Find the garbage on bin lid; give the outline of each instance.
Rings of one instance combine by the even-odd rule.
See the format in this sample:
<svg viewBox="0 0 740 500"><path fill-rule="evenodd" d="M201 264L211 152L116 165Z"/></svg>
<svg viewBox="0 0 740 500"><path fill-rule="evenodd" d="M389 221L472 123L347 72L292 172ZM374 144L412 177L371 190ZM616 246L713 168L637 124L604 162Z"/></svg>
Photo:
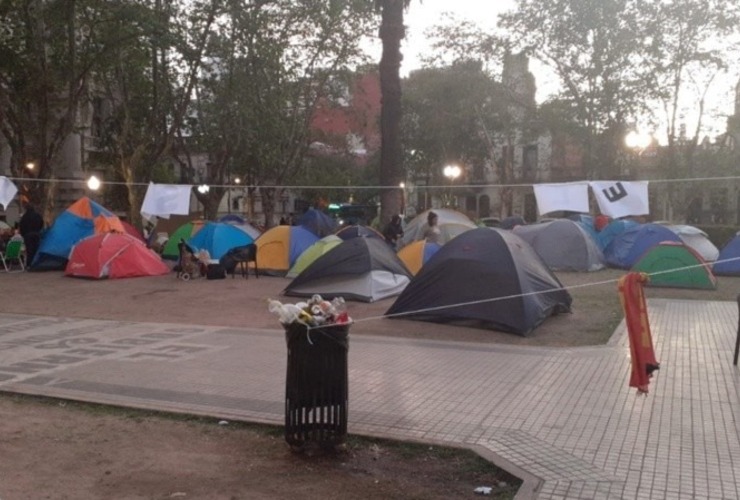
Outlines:
<svg viewBox="0 0 740 500"><path fill-rule="evenodd" d="M342 297L337 297L330 301L325 300L319 295L315 293L308 302L300 302L296 304L284 304L276 300L272 299L268 301L268 310L272 313L277 315L281 324L286 325L296 322L304 323L310 326L316 326L336 324L346 324L351 322L351 318L348 315L345 302Z"/></svg>

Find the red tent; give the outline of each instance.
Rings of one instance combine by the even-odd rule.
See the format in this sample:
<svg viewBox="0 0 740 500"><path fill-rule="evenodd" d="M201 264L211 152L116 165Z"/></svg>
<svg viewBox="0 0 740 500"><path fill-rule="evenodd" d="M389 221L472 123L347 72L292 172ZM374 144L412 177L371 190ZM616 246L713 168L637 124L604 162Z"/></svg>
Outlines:
<svg viewBox="0 0 740 500"><path fill-rule="evenodd" d="M143 242L146 242L141 232L128 222L121 219L121 224L126 233L138 239Z"/></svg>
<svg viewBox="0 0 740 500"><path fill-rule="evenodd" d="M162 275L169 273L169 268L156 253L146 247L144 243L129 234L105 233L91 236L86 238L72 248L64 275L97 279L106 278L119 278Z"/></svg>

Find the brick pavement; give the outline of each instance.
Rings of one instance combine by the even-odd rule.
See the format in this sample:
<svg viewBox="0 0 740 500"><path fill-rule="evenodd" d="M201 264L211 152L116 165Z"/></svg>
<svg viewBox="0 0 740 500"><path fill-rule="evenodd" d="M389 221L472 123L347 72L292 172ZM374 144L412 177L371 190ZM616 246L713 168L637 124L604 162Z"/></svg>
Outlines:
<svg viewBox="0 0 740 500"><path fill-rule="evenodd" d="M549 499L641 498L694 499L740 498L740 371L731 365L738 314L736 303L653 299L649 302L652 331L661 368L644 398L628 387L629 351L623 326L618 329L607 346L558 349L357 336L350 339L350 433L468 446L526 479L519 496ZM276 424L283 422L286 347L282 331L78 319L0 314L0 390ZM400 328L404 322L395 320L389 327Z"/></svg>

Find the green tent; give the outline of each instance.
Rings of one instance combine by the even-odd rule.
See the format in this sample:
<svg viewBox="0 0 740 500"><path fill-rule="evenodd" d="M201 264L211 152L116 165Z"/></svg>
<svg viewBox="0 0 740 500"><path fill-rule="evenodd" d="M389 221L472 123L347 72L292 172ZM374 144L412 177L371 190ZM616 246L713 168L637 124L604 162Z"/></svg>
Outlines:
<svg viewBox="0 0 740 500"><path fill-rule="evenodd" d="M187 222L175 230L169 238L163 249L162 256L164 259L175 260L179 260L179 253L178 244L181 239L187 241L201 229L204 227L204 220L197 220L195 221Z"/></svg>
<svg viewBox="0 0 740 500"><path fill-rule="evenodd" d="M650 275L649 286L691 288L713 290L717 288L716 279L706 262L692 249L684 244L673 242L663 242L649 249L633 267L632 271L642 272Z"/></svg>
<svg viewBox="0 0 740 500"><path fill-rule="evenodd" d="M298 258L293 266L285 277L291 278L295 278L305 269L317 259L326 253L330 250L344 241L343 239L335 235L329 235L317 241L303 252Z"/></svg>

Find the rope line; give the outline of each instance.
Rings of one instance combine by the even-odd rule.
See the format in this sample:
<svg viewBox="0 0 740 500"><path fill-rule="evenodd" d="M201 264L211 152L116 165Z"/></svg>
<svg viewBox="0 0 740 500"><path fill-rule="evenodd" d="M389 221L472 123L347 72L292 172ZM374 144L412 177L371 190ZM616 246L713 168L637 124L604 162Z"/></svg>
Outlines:
<svg viewBox="0 0 740 500"><path fill-rule="evenodd" d="M280 189L324 189L347 190L372 189L406 189L399 186L383 186L379 185L361 186L333 185L268 185L224 184L212 184L205 181L198 184L174 184L178 185L188 185L195 187L202 185L208 185L209 187L229 189L255 189L259 188ZM470 184L414 185L413 190L423 190L459 188L523 188L546 184L560 184L552 182L544 182L542 183L510 184ZM648 182L654 184L704 182L709 181L719 181L740 180L740 176L725 176L721 177L711 177L680 179L645 179L634 182ZM10 180L23 182L60 183L87 183L87 179L44 179L24 177L5 177ZM115 185L148 186L149 182L136 182L128 183L121 181L101 181L102 184ZM564 184L570 184L578 182L565 182Z"/></svg>
<svg viewBox="0 0 740 500"><path fill-rule="evenodd" d="M383 319L415 315L430 312L467 306L515 299L530 296L570 290L616 283L619 281L619 278L597 282L593 282L555 288L545 291L538 291L484 299L426 308L412 311L374 316L357 319L353 319L352 323L361 323ZM646 273L649 277L680 272L701 267L708 268L718 263L734 262L740 260L740 257L733 257L709 263L702 263L650 273ZM321 328L327 325L309 327L309 329Z"/></svg>

